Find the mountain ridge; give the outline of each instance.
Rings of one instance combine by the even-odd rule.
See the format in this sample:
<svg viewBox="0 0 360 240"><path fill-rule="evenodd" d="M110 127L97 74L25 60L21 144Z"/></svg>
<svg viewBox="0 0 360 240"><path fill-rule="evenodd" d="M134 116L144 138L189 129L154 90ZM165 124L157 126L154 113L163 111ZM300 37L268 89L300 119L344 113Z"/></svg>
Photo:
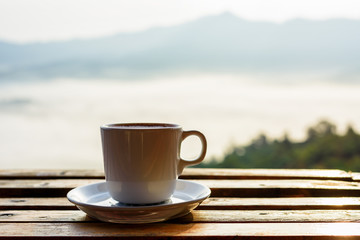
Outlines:
<svg viewBox="0 0 360 240"><path fill-rule="evenodd" d="M338 19L317 21L300 19L293 20L282 23L260 22L247 21L228 13L219 15L206 17L190 22L171 27L156 27L140 32L115 34L111 36L92 39L81 39L57 42L22 44L15 44L0 42L0 81L6 79L74 77L119 77L177 71L195 71L246 72L273 71L277 72L286 71L324 71L336 69L340 72L358 75L360 63L360 20Z"/></svg>

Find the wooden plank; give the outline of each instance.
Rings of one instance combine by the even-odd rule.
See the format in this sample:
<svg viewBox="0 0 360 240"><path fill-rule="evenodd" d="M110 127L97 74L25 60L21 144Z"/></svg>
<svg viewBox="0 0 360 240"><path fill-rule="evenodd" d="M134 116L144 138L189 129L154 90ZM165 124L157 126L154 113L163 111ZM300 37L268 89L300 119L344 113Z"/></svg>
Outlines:
<svg viewBox="0 0 360 240"><path fill-rule="evenodd" d="M351 176L353 181L360 182L360 172L353 172L349 173Z"/></svg>
<svg viewBox="0 0 360 240"><path fill-rule="evenodd" d="M348 197L350 198L343 197L325 198L319 197L315 198L311 197L299 198L220 198L212 197L205 200L201 204L197 209L206 210L272 210L308 210L331 209L347 209L352 210L360 209L360 198L354 197Z"/></svg>
<svg viewBox="0 0 360 240"><path fill-rule="evenodd" d="M359 183L343 181L323 180L294 180L291 179L287 180L194 180L208 186L211 188L213 197L351 197L360 197L360 192Z"/></svg>
<svg viewBox="0 0 360 240"><path fill-rule="evenodd" d="M351 181L352 179L350 174L346 172L341 170L329 169L285 169L234 169L204 168L186 168L181 178L186 179L307 179L330 180L336 180Z"/></svg>
<svg viewBox="0 0 360 240"><path fill-rule="evenodd" d="M205 185L211 188L212 192L211 196L216 197L360 197L360 183L354 182L326 180L194 180L194 181ZM91 179L40 179L38 180L0 180L0 196L5 197L64 197L69 190L76 187L92 183L100 182L103 180Z"/></svg>
<svg viewBox="0 0 360 240"><path fill-rule="evenodd" d="M126 225L103 223L97 222L95 223L20 223L16 225L12 223L4 223L0 224L0 238L19 237L28 238L41 237L52 239L56 239L81 237L89 239L93 239L101 237L106 238L114 237L118 238L147 239L192 239L196 238L207 239L265 239L263 238L272 239L342 239L345 237L360 237L360 223L216 223L197 223L183 224L165 223L134 225Z"/></svg>
<svg viewBox="0 0 360 240"><path fill-rule="evenodd" d="M193 212L181 218L172 220L172 221L180 223L192 223L190 222L203 223L223 223L227 222L232 223L244 223L248 222L257 223L284 222L282 223L291 222L358 222L360 218L360 210L231 210L233 211L225 210L194 210Z"/></svg>
<svg viewBox="0 0 360 240"><path fill-rule="evenodd" d="M68 200L67 198L63 197L54 197L52 198L0 198L0 210L73 210L77 209L75 205Z"/></svg>
<svg viewBox="0 0 360 240"><path fill-rule="evenodd" d="M84 212L77 210L6 210L4 211L0 211L0 223L9 222L84 222L93 221L91 222L97 221L87 216Z"/></svg>
<svg viewBox="0 0 360 240"><path fill-rule="evenodd" d="M83 170L77 169L79 170L73 169L8 169L4 170L0 170L0 179L70 179L68 178L75 179L81 178L94 179L104 179L104 171L99 169L87 169Z"/></svg>
<svg viewBox="0 0 360 240"><path fill-rule="evenodd" d="M3 197L65 197L68 192L75 187L84 185L92 183L100 182L103 180L93 179L45 179L29 180L24 179L20 180L0 180L0 196Z"/></svg>
<svg viewBox="0 0 360 240"><path fill-rule="evenodd" d="M329 170L323 169L319 170L315 169L222 169L200 168L186 168L180 178L185 179L311 179L334 180L338 180L351 181L352 179L351 174L341 170ZM8 170L0 170L0 179L66 179L73 178L80 179L78 178L97 179L104 179L104 171L99 169L89 170L72 170L68 169L56 170L52 169L46 170L24 170L10 169Z"/></svg>
<svg viewBox="0 0 360 240"><path fill-rule="evenodd" d="M344 197L324 198L320 197L316 198L309 197L303 198L223 198L211 197L200 204L197 209L202 210L298 210L341 209L355 210L360 209L360 198L356 197ZM0 210L77 210L76 206L64 197L56 197L52 198L0 198Z"/></svg>
<svg viewBox="0 0 360 240"><path fill-rule="evenodd" d="M191 213L181 218L171 220L171 222L187 224L188 223L237 223L254 222L252 223L287 222L358 222L360 218L360 210L234 210L230 211L226 210L195 210ZM94 222L98 220L92 219L82 212L77 210L7 210L5 211L0 211L0 223L15 222Z"/></svg>
<svg viewBox="0 0 360 240"><path fill-rule="evenodd" d="M21 179L23 180L0 180L0 188L15 189L19 189L17 188L24 189L30 188L33 189L42 189L59 188L57 189L66 188L72 188L89 184L94 183L102 182L102 180L92 179L47 179L29 180L25 180Z"/></svg>

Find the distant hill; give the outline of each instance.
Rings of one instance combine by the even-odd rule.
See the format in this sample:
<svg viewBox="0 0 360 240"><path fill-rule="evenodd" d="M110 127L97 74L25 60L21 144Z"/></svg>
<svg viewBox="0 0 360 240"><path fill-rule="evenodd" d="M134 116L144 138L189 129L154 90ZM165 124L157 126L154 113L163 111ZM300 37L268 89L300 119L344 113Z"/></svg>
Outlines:
<svg viewBox="0 0 360 240"><path fill-rule="evenodd" d="M275 72L336 71L346 76L360 76L360 21L354 20L339 19L322 21L294 20L281 24L266 22L256 22L246 21L228 13L222 15L205 17L192 22L172 27L153 28L142 32L121 34L100 38L59 42L24 44L24 45L0 42L0 82L12 79L51 78L58 77L111 77L134 76L153 73L179 71L209 71L232 72Z"/></svg>

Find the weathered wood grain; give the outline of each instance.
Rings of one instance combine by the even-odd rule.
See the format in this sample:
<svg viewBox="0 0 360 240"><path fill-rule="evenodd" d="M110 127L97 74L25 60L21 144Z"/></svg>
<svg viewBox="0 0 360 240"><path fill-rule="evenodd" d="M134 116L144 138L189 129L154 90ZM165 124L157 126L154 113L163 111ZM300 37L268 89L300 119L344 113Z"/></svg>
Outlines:
<svg viewBox="0 0 360 240"><path fill-rule="evenodd" d="M350 174L342 170L324 169L319 170L317 169L227 169L223 169L209 168L205 169L201 168L186 168L181 178L188 179L270 179L308 179L331 180L336 180L351 181L352 179Z"/></svg>
<svg viewBox="0 0 360 240"><path fill-rule="evenodd" d="M311 197L299 198L233 198L235 197L227 198L212 197L202 202L200 206L196 209L205 210L295 210L340 209L356 210L360 208L360 198L356 197L343 197L325 198L319 197L315 198ZM77 210L76 206L64 197L53 198L0 198L0 210Z"/></svg>
<svg viewBox="0 0 360 240"><path fill-rule="evenodd" d="M360 172L351 172L349 173L352 178L353 181L360 182Z"/></svg>
<svg viewBox="0 0 360 240"><path fill-rule="evenodd" d="M194 181L205 185L211 188L212 192L211 196L216 197L337 197L360 197L360 183L344 181L322 180L293 180L194 180ZM39 179L35 180L0 180L0 195L3 197L61 197L66 196L66 193L73 188L87 184L99 182L104 180L92 179Z"/></svg>
<svg viewBox="0 0 360 240"><path fill-rule="evenodd" d="M30 180L24 179L19 180L13 179L15 180L0 180L0 196L3 197L65 197L68 192L75 187L98 182L103 181L96 179L35 179L37 180L29 179Z"/></svg>
<svg viewBox="0 0 360 240"><path fill-rule="evenodd" d="M22 210L7 210L3 211L0 211L0 223L9 222L86 222L90 221L94 222L94 220L89 217L83 212L79 210Z"/></svg>
<svg viewBox="0 0 360 240"><path fill-rule="evenodd" d="M195 210L189 214L181 218L170 220L171 222L187 224L190 223L241 223L250 222L254 223L269 222L277 222L281 223L292 222L358 222L360 218L360 210L235 210L231 211L225 210ZM15 222L95 222L98 220L93 220L84 213L78 210L6 210L4 211L0 211L0 223Z"/></svg>
<svg viewBox="0 0 360 240"><path fill-rule="evenodd" d="M352 175L342 170L331 170L303 169L227 169L195 168L186 168L180 178L185 179L313 179L336 180L352 181ZM94 179L104 179L104 171L99 169L89 170L72 170L68 169L58 170L51 169L47 170L19 170L0 170L0 179L77 179L81 178Z"/></svg>
<svg viewBox="0 0 360 240"><path fill-rule="evenodd" d="M222 198L212 197L205 200L201 204L197 209L206 210L273 210L308 210L331 209L347 209L352 210L360 209L360 198L354 197L336 197L332 198L314 197L286 198Z"/></svg>
<svg viewBox="0 0 360 240"><path fill-rule="evenodd" d="M355 210L360 209L360 198L354 197L347 197L324 198L320 197L316 198L309 197L303 198L223 198L211 197L200 204L197 209L204 210L306 210L329 209L342 209ZM77 209L73 203L69 202L67 198L63 197L55 198L0 198L0 210L73 210Z"/></svg>
<svg viewBox="0 0 360 240"><path fill-rule="evenodd" d="M11 197L13 198L0 198L0 210L73 210L77 209L75 205L68 200L68 199L64 197L42 198L15 198Z"/></svg>
<svg viewBox="0 0 360 240"><path fill-rule="evenodd" d="M187 168L182 178L201 183L210 187L212 191L211 198L207 199L193 212L183 217L162 223L133 225L102 223L87 216L66 199L66 193L73 188L92 183L104 181L104 176L102 170L4 170L0 171L0 238L23 237L33 239L40 237L52 239L73 238L108 238L117 237L141 239L145 236L149 239L191 239L195 237L205 239L275 239L327 239L360 238L360 181L359 173L348 173L338 170L228 169L203 169Z"/></svg>
<svg viewBox="0 0 360 240"><path fill-rule="evenodd" d="M226 210L194 210L193 212L181 218L172 220L172 221L180 223L202 222L203 223L223 223L227 222L232 223L243 223L247 222L256 223L264 223L279 222L279 223L294 222L359 222L360 216L360 210L234 210L230 211Z"/></svg>
<svg viewBox="0 0 360 240"><path fill-rule="evenodd" d="M230 197L228 196L237 197L326 197L343 197L347 196L358 197L360 192L359 183L343 181L321 180L294 180L291 179L287 180L195 180L198 182L206 185L211 188L213 197Z"/></svg>
<svg viewBox="0 0 360 240"><path fill-rule="evenodd" d="M90 179L104 179L104 171L99 169L85 169L81 170L81 169L76 170L72 169L41 169L43 170L35 169L7 169L5 170L0 170L0 179L70 179L68 178L75 179L83 178Z"/></svg>
<svg viewBox="0 0 360 240"><path fill-rule="evenodd" d="M19 237L25 238L31 236L30 238L44 237L49 239L76 238L80 237L88 239L103 238L119 238L144 239L145 236L148 239L189 239L197 237L203 239L275 239L339 239L360 238L360 223L216 223L197 223L183 224L165 223L134 225L122 225L121 224L97 223L22 223L15 225L12 223L4 223L0 224L0 238Z"/></svg>

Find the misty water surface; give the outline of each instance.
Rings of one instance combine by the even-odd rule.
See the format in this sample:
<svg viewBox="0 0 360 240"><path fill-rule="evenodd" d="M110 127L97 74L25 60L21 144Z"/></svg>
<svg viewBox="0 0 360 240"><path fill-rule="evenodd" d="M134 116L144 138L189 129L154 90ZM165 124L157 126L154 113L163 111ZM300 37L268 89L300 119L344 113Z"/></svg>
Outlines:
<svg viewBox="0 0 360 240"><path fill-rule="evenodd" d="M150 80L140 79L135 80L73 79L59 79L50 81L24 82L2 84L0 88L0 168L102 168L102 158L99 126L106 123L123 122L168 122L181 124L185 130L196 129L204 133L208 140L208 149L207 160L214 156L221 156L231 145L248 143L260 133L264 133L273 138L280 138L286 133L293 139L304 139L306 128L316 123L321 119L327 119L338 125L340 133L351 123L356 130L360 129L360 85L309 81L292 81L291 85L280 81L270 84L268 79L258 79L254 77L235 75L187 75L155 78ZM200 144L195 138L183 145L184 157L194 157Z"/></svg>

